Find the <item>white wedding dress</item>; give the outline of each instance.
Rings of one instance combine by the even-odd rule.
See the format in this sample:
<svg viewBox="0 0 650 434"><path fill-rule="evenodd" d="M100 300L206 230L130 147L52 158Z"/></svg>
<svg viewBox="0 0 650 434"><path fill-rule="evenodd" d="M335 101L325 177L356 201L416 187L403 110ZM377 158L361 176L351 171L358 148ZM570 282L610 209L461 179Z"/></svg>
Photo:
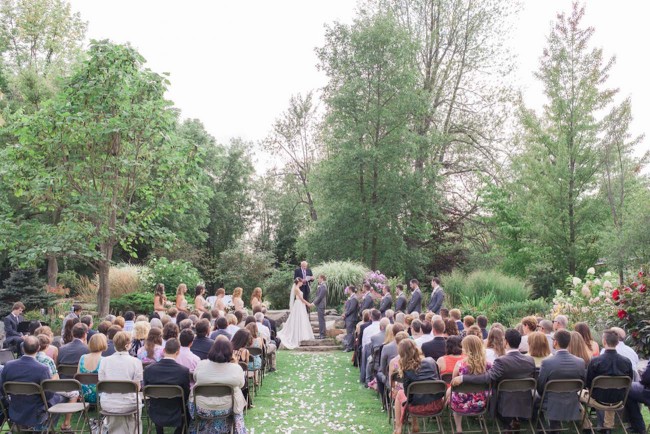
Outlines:
<svg viewBox="0 0 650 434"><path fill-rule="evenodd" d="M314 336L306 306L303 302L303 298L302 293L298 287L294 285L292 289L290 300L290 312L288 317L282 328L278 333L278 336L281 340L281 346L289 349L293 349L299 347L301 341L308 340L313 340Z"/></svg>

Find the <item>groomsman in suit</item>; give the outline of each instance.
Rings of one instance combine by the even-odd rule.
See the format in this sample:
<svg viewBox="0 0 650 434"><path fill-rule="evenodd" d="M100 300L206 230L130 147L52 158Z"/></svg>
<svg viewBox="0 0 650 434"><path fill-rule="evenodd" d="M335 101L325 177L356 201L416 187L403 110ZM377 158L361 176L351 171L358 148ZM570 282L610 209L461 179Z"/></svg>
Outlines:
<svg viewBox="0 0 650 434"><path fill-rule="evenodd" d="M328 291L326 283L326 276L321 274L318 279L318 285L316 297L313 301L314 306L317 308L318 321L319 325L319 334L318 339L324 339L326 331L325 314L326 305L327 301L327 297Z"/></svg>
<svg viewBox="0 0 650 434"><path fill-rule="evenodd" d="M349 297L344 306L344 319L346 328L345 351L349 352L354 350L354 336L359 307L359 302L356 295L356 288L353 286L348 287L349 293Z"/></svg>
<svg viewBox="0 0 650 434"><path fill-rule="evenodd" d="M412 294L407 307L406 313L411 314L412 312L416 312L421 313L422 311L422 296L421 291L419 287L419 281L416 279L412 279L410 282L410 286L412 290Z"/></svg>
<svg viewBox="0 0 650 434"><path fill-rule="evenodd" d="M305 301L310 301L310 282L314 280L313 274L306 261L302 261L299 268L296 268L294 272L294 280L297 278L301 278L304 284L300 287L302 294ZM306 309L309 314L309 306L305 305Z"/></svg>
<svg viewBox="0 0 650 434"><path fill-rule="evenodd" d="M371 286L366 283L362 285L361 304L359 311L361 314L365 310L374 308L374 301L372 297L371 290Z"/></svg>
<svg viewBox="0 0 650 434"><path fill-rule="evenodd" d="M397 286L396 284L396 296L397 294L395 309L396 313L398 312L402 312L402 313L406 312L407 303L407 299L405 294L403 292L403 286L402 284L398 284Z"/></svg>
<svg viewBox="0 0 650 434"><path fill-rule="evenodd" d="M390 292L390 289L388 285L383 286L383 295L381 300L379 309L383 317L384 316L385 316L386 311L392 307L392 296Z"/></svg>
<svg viewBox="0 0 650 434"><path fill-rule="evenodd" d="M434 314L438 315L444 301L445 295L443 288L440 285L441 282L439 277L434 277L432 280L432 293L430 301L427 307L429 311L433 312Z"/></svg>
<svg viewBox="0 0 650 434"><path fill-rule="evenodd" d="M6 336L4 346L15 350L20 357L21 353L21 344L23 341L22 333L18 332L18 324L24 320L22 314L25 308L24 304L21 302L17 302L13 304L11 313L4 318L5 336Z"/></svg>

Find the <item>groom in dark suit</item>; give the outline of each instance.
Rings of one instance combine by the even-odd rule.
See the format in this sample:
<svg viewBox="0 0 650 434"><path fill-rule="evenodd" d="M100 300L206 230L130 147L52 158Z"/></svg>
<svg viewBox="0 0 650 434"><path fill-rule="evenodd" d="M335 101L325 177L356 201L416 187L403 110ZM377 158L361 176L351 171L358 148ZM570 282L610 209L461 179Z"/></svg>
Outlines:
<svg viewBox="0 0 650 434"><path fill-rule="evenodd" d="M313 302L314 305L317 309L318 320L319 326L319 334L318 339L324 339L326 333L325 310L327 301L327 297L328 291L326 283L326 276L321 274L318 280L319 284L318 285L317 294Z"/></svg>
<svg viewBox="0 0 650 434"><path fill-rule="evenodd" d="M309 294L310 296L310 282L314 280L313 274L306 261L302 261L299 268L296 268L294 272L294 280L297 278L302 278L303 284L300 288L303 295L304 300L308 302L310 301ZM305 306L308 312L309 314L309 307Z"/></svg>

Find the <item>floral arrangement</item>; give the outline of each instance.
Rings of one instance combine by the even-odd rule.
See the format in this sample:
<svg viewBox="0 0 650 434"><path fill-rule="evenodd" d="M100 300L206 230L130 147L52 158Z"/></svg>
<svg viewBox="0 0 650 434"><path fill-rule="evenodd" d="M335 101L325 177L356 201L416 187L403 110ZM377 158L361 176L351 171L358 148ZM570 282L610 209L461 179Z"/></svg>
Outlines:
<svg viewBox="0 0 650 434"><path fill-rule="evenodd" d="M617 290L611 280L615 279L611 272L606 272L597 277L595 269L592 267L587 270L584 280L576 276L569 276L566 281L565 290L557 290L552 303L552 317L561 314L568 316L572 323L585 322L597 330L601 331L616 322L617 307L614 298Z"/></svg>
<svg viewBox="0 0 650 434"><path fill-rule="evenodd" d="M378 270L374 271L370 271L365 275L364 279L364 283L370 284L372 288L371 295L372 293L373 298L380 298L384 287L385 287L388 281L388 278Z"/></svg>
<svg viewBox="0 0 650 434"><path fill-rule="evenodd" d="M647 294L650 282L645 272L641 271L629 281L627 285L614 290L612 296L617 308L617 316L619 320L618 324L628 332L628 343L631 344L640 355L646 356L650 356L650 303Z"/></svg>

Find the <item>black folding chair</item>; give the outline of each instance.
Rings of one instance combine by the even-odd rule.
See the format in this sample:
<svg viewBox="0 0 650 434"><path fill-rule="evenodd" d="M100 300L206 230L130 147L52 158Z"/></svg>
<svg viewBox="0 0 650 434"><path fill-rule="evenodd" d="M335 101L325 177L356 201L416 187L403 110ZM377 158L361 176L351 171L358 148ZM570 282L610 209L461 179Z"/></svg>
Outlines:
<svg viewBox="0 0 650 434"><path fill-rule="evenodd" d="M201 420L213 421L216 420L224 420L230 422L231 429L230 432L234 434L234 416L235 394L234 390L230 385L210 384L204 385L195 385L193 392L193 401L195 410L193 418L197 424ZM209 398L231 396L231 407L229 411L223 415L217 416L210 416L202 415L197 404L197 396Z"/></svg>
<svg viewBox="0 0 650 434"><path fill-rule="evenodd" d="M23 396L21 397L38 396L42 402L47 401L40 385L36 383L7 381L3 385L4 395L11 401L15 399L14 397ZM17 422L10 419L8 410L6 411L7 423L9 427L9 432L42 432L42 428L31 428L18 425ZM50 424L50 413L47 413L47 418L44 422L45 427Z"/></svg>
<svg viewBox="0 0 650 434"><path fill-rule="evenodd" d="M436 380L429 380L427 381L417 381L409 384L406 394L407 402L410 395L439 395L441 400L444 398L447 388L444 381ZM436 433L444 434L444 427L442 417L441 417L444 410L444 406L441 406L439 410L430 412L422 413L418 412L417 414L411 412L408 403L404 408L405 416L404 414L405 421L403 425L404 426L408 427L408 432L411 433L411 427L409 423L409 418L420 419L426 420L427 419L432 418L436 420L437 428ZM435 431L420 431L421 434L433 434Z"/></svg>
<svg viewBox="0 0 650 434"><path fill-rule="evenodd" d="M544 423L545 416L544 411L544 404L548 393L554 393L574 395L579 405L579 398L578 394L583 390L584 381L577 379L564 379L562 380L551 380L546 383L542 394L535 424L538 430L541 429L544 434L546 434L547 430ZM575 420L563 420L561 421L556 421L561 423L560 428L554 428L550 431L567 431L571 428L566 428L561 424L564 422L571 422L576 433L581 434L581 430L577 425ZM540 419L542 423L540 425Z"/></svg>
<svg viewBox="0 0 650 434"><path fill-rule="evenodd" d="M103 416L109 417L112 416L120 416L125 417L130 416L134 416L138 434L140 434L140 407L141 403L139 389L139 384L131 381L99 381L97 385L98 407L98 412ZM103 393L108 394L123 394L121 395L135 394L135 408L132 410L127 410L123 412L115 412L102 408L101 398ZM100 418L100 425L99 429L102 433L103 425L103 418Z"/></svg>
<svg viewBox="0 0 650 434"><path fill-rule="evenodd" d="M182 429L182 433L186 433L188 428L187 408L183 389L177 385L148 385L144 387L143 393L145 400L145 404L147 408L147 412L150 421L147 428L147 434L149 434L154 423L152 419L152 413L150 409L151 402L152 400L173 399L179 399L182 404L179 409L182 415L183 424Z"/></svg>
<svg viewBox="0 0 650 434"><path fill-rule="evenodd" d="M476 384L462 383L457 386L451 386L451 393L475 393L486 392L486 398L484 407L481 411L468 413L458 413L465 418L474 418L478 419L480 430L463 430L462 433L472 433L477 432L487 434L489 433L485 416L487 413L489 406L490 384ZM452 434L456 433L455 428L455 422L453 418L454 410L450 407L450 412L451 428Z"/></svg>
<svg viewBox="0 0 650 434"><path fill-rule="evenodd" d="M76 375L78 371L78 367L77 365L73 365L59 364L57 367L58 375L59 373L60 378L65 379L73 379L75 375Z"/></svg>
<svg viewBox="0 0 650 434"><path fill-rule="evenodd" d="M14 352L9 349L4 349L0 350L0 365L4 365L7 362L15 359Z"/></svg>
<svg viewBox="0 0 650 434"><path fill-rule="evenodd" d="M519 392L522 396L519 399L527 399L529 411L513 416L508 414L508 417L514 417L527 420L531 433L536 433L532 423L534 408L534 400L536 392L536 380L533 378L525 378L523 379L505 379L498 383L494 399L496 400L497 408L497 412L499 411L498 406L499 398L502 393L515 393ZM499 433L501 433L501 427L498 418L494 418L494 423ZM512 432L516 432L525 431L525 428L516 430L509 428L505 431ZM524 396L523 396L525 392L529 392Z"/></svg>
<svg viewBox="0 0 650 434"><path fill-rule="evenodd" d="M50 415L49 419L48 432L53 430L53 425L59 416L67 414L71 414L80 413L79 417L75 426L72 432L84 432L85 427L90 431L90 422L88 414L89 404L84 401L81 383L73 379L61 379L57 380L44 380L41 384L44 394L51 393L68 394L72 392L77 392L79 396L79 401L60 403L50 406L44 396L44 402L48 412Z"/></svg>
<svg viewBox="0 0 650 434"><path fill-rule="evenodd" d="M587 396L581 399L587 410L584 412L581 426L584 427L590 408L600 411L611 411L615 413L614 421L615 425L617 416L623 431L627 434L627 430L619 413L625 407L632 381L630 377L624 376L599 376L593 379L593 380ZM621 401L608 404L599 402L592 398L595 390L608 391L616 391L623 392L624 397ZM588 429L594 434L593 423Z"/></svg>

